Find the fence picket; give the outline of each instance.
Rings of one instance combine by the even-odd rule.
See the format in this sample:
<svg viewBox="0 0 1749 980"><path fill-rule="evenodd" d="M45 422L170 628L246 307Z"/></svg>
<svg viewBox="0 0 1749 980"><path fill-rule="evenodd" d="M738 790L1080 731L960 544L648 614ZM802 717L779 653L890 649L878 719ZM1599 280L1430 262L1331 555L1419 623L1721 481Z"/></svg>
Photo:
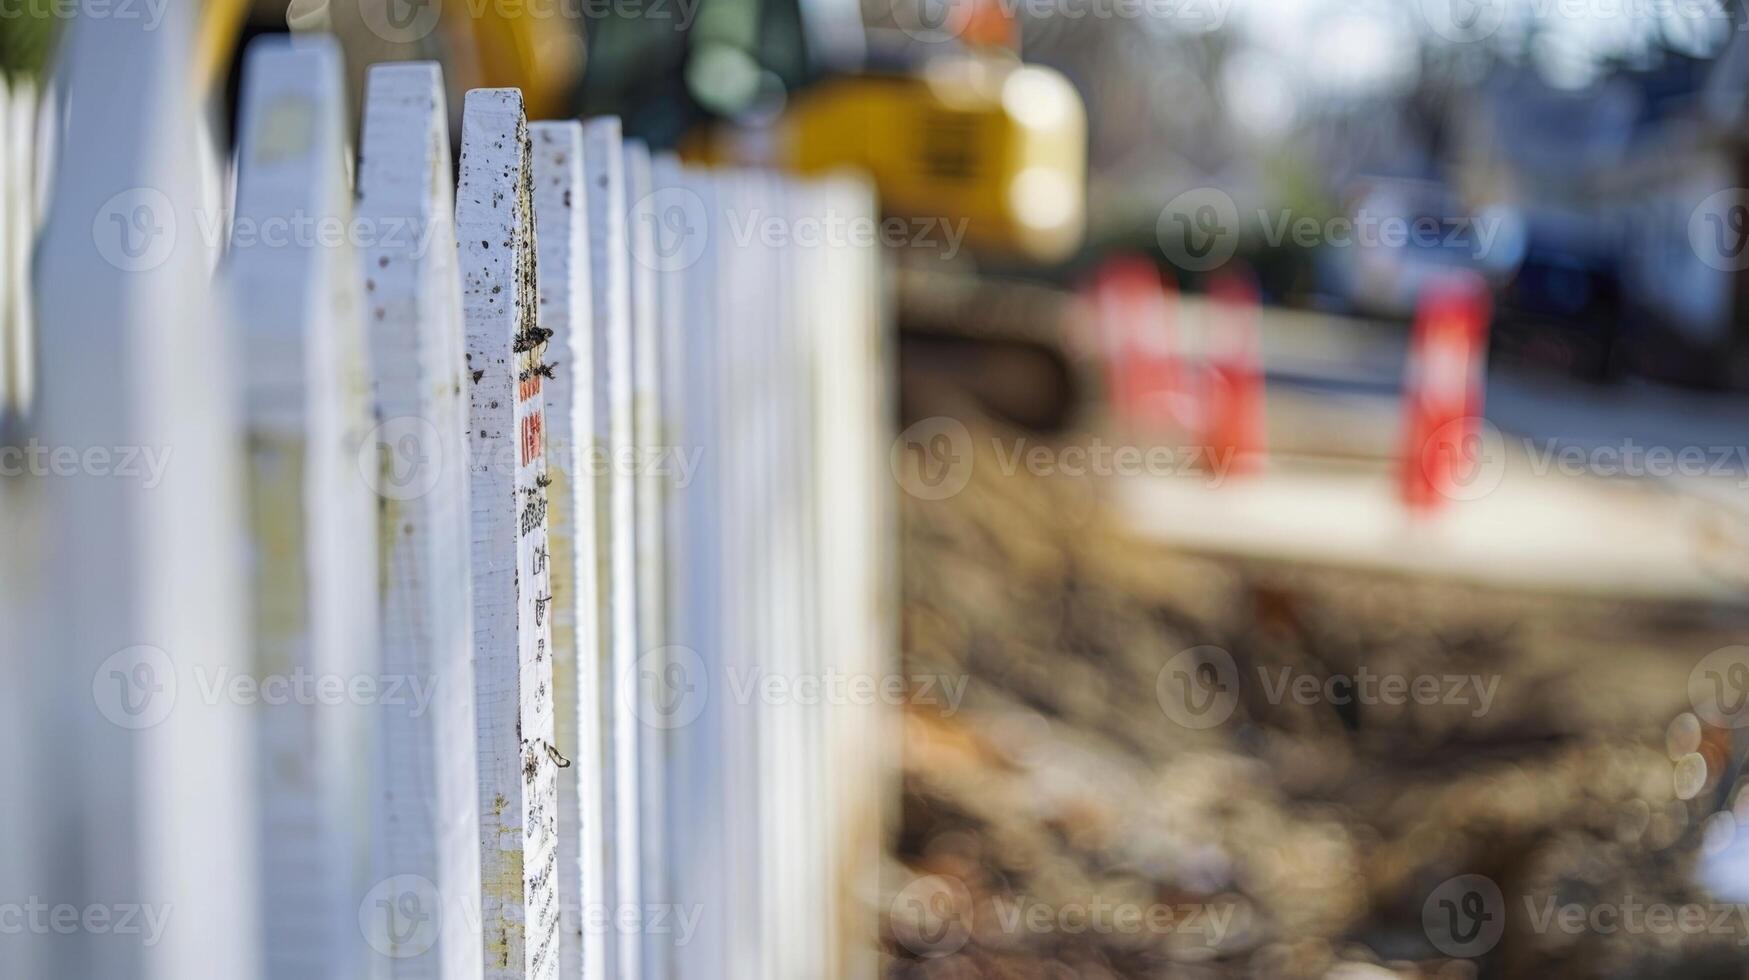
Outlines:
<svg viewBox="0 0 1749 980"><path fill-rule="evenodd" d="M520 92L512 89L477 89L466 95L456 216L469 372L475 642L482 837L482 924L487 976L504 980L556 977L558 940L556 771L562 759L554 746L546 473L543 399L545 335L538 322L530 142Z"/></svg>
<svg viewBox="0 0 1749 980"><path fill-rule="evenodd" d="M162 901L176 911L169 933L150 944L96 933L0 944L5 975L393 978L397 980L807 980L877 974L876 881L893 771L887 713L874 703L838 702L831 678L882 681L891 675L887 398L878 248L832 230L878 216L870 190L855 180L799 181L761 170L695 170L623 136L617 118L529 124L516 89L477 89L466 95L455 172L442 71L431 62L375 66L367 75L355 202L349 182L340 50L330 38L258 40L245 55L233 220L219 221L218 167L207 167L181 61L182 10L148 38L131 19L77 20L61 86L67 178L55 181L33 293L43 320L40 399L0 430L58 446L175 449L151 487L114 478L0 479L0 620L0 664L26 682L0 689L0 738L29 750L0 756L0 796L41 800L0 842L0 882L91 904ZM15 377L14 346L0 334L0 379ZM0 236L0 268L18 251Z"/></svg>
<svg viewBox="0 0 1749 980"><path fill-rule="evenodd" d="M585 171L588 184L592 348L595 379L594 448L604 462L596 483L598 622L604 670L601 686L604 732L608 735L602 762L607 809L603 842L607 888L605 910L640 909L639 732L637 617L634 479L622 460L634 445L631 304L626 198L621 131L618 119L602 118L585 122ZM640 937L624 935L610 924L604 930L610 973L629 978L642 977Z"/></svg>
<svg viewBox="0 0 1749 980"><path fill-rule="evenodd" d="M599 836L603 824L601 772L602 718L599 685L602 660L596 624L595 483L590 467L594 389L590 308L588 214L582 125L576 121L532 123L535 213L538 229L539 298L542 327L551 331L547 359L553 370L544 387L550 474L549 536L552 565L555 729L560 747L574 763L559 773L559 896L564 916L560 944L561 977L605 977L606 966L600 933L584 930L584 911L603 907L602 851L585 843Z"/></svg>
<svg viewBox="0 0 1749 980"><path fill-rule="evenodd" d="M422 683L431 703L404 699L379 706L384 774L377 801L375 884L358 911L368 942L379 956L378 977L478 980L482 973L482 946L474 927L481 881L472 630L464 348L448 117L441 70L433 63L375 65L368 74L358 173L358 217L372 233L359 254L366 288L375 395L381 421L359 462L362 476L380 496L384 673Z"/></svg>
<svg viewBox="0 0 1749 980"><path fill-rule="evenodd" d="M897 579L890 542L896 538L896 517L884 468L887 449L891 367L882 309L880 252L838 241L816 252L817 270L799 277L814 283L807 322L814 339L812 366L815 411L813 479L819 504L813 562L818 571L819 618L817 647L830 670L857 677L884 678L895 671ZM896 799L898 730L888 711L875 703L832 705L826 742L831 824L822 853L833 861L829 961L819 975L871 979L881 969L875 919L867 914L868 896L878 894L884 839L890 817L888 800ZM859 180L841 177L814 184L818 213L866 223L880 214L871 190Z"/></svg>
<svg viewBox="0 0 1749 980"><path fill-rule="evenodd" d="M706 369L719 373L720 451L723 457L722 567L722 651L712 679L723 691L725 731L719 762L727 771L724 819L729 824L725 858L731 894L739 899L723 910L732 976L755 978L771 977L767 903L771 898L759 800L760 774L765 770L757 700L732 697L730 683L757 675L763 653L760 642L767 624L761 551L765 463L758 416L764 393L760 385L762 362L757 333L767 317L768 284L762 276L767 245L757 236L742 241L735 233L764 207L760 176L752 171L725 173L717 189L721 217L713 227L719 275L716 363Z"/></svg>
<svg viewBox="0 0 1749 980"><path fill-rule="evenodd" d="M706 173L670 165L657 168L659 254L668 255L662 313L676 342L663 348L676 382L663 389L678 444L697 454L691 477L673 493L676 510L671 532L665 538L671 573L670 670L681 691L706 692L689 703L677 701L663 717L672 725L667 786L672 900L678 908L700 910L694 933L671 951L674 978L734 976L728 953L725 916L733 898L724 856L731 853L725 812L729 774L721 761L726 730L725 696L709 697L713 668L721 665L721 532L724 525L717 360L718 256L715 248L716 180Z"/></svg>
<svg viewBox="0 0 1749 980"><path fill-rule="evenodd" d="M39 214L39 143L40 99L37 83L27 73L0 79L0 126L4 126L4 141L0 145L0 283L6 286L0 294L0 418L23 413L34 397L35 319L30 286L31 262L31 241L37 229Z"/></svg>
<svg viewBox="0 0 1749 980"><path fill-rule="evenodd" d="M184 95L191 29L186 6L171 5L162 19L81 17L69 24L57 84L71 107L59 139L61 156L34 268L43 379L29 429L44 445L110 453L115 469L88 468L69 476L27 475L44 507L39 566L43 600L22 627L29 640L22 675L9 675L28 696L31 730L54 735L32 739L28 794L34 838L27 881L6 883L12 896L44 895L80 907L135 903L154 912L174 911L152 943L113 931L7 937L29 949L34 977L260 976L250 718L233 699L202 697L202 684L246 672L238 410L234 387L236 359L213 315L211 283L198 239L197 190L189 178L196 112ZM122 456L158 460L143 476L119 470Z"/></svg>
<svg viewBox="0 0 1749 980"><path fill-rule="evenodd" d="M251 45L246 61L232 249L223 266L233 321L244 340L249 502L258 573L252 578L256 674L265 695L278 678L375 678L380 672L376 611L375 502L356 468L370 420L358 267L344 238L329 242L312 228L345 227L351 216L346 167L340 53L331 39L262 39ZM293 698L280 705L263 698L261 726L263 922L269 976L344 975L357 969L365 954L356 925L356 904L368 886L368 797L375 775L370 766L368 706L353 699ZM289 230L283 242L271 232L278 226Z"/></svg>
<svg viewBox="0 0 1749 980"><path fill-rule="evenodd" d="M624 142L632 331L633 471L638 668L637 676L640 857L640 910L667 907L668 882L664 805L667 730L658 700L673 695L663 688L669 665L666 643L666 607L662 533L667 487L661 388L662 335L659 282L662 254L657 250L652 163L648 147L639 140ZM642 928L642 968L647 976L667 976L667 934Z"/></svg>

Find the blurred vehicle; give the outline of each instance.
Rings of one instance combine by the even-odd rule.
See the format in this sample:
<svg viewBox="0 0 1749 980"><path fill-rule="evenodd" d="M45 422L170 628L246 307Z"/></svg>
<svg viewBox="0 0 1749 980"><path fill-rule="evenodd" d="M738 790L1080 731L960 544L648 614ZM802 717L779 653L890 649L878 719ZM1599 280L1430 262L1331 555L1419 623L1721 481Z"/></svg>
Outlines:
<svg viewBox="0 0 1749 980"><path fill-rule="evenodd" d="M1617 380L1625 370L1622 266L1619 237L1607 223L1591 216L1543 211L1529 214L1522 240L1522 256L1512 274L1498 289L1492 349L1496 355L1553 368L1594 381Z"/></svg>
<svg viewBox="0 0 1749 980"><path fill-rule="evenodd" d="M1458 98L1449 164L1454 182L1522 208L1527 216L1526 267L1503 300L1502 332L1526 352L1593 378L1634 374L1692 387L1749 387L1749 307L1743 274L1749 266L1749 204L1739 189L1749 183L1749 142L1743 137L1749 106L1743 95L1749 75L1749 42L1742 30L1732 30L1712 59L1674 50L1610 65L1588 86L1557 85L1528 65L1504 68Z"/></svg>
<svg viewBox="0 0 1749 980"><path fill-rule="evenodd" d="M1736 190L1716 191L1740 185L1746 162L1722 152L1716 156L1690 159L1714 171L1704 176L1687 167L1663 166L1634 177L1623 186L1623 315L1635 328L1628 353L1635 371L1660 380L1691 385L1740 389L1749 386L1749 261L1744 223L1749 207Z"/></svg>
<svg viewBox="0 0 1749 980"><path fill-rule="evenodd" d="M1474 272L1496 288L1513 273L1524 250L1523 218L1509 208L1470 209L1445 185L1428 180L1375 179L1362 182L1348 197L1354 202L1343 217L1353 231L1330 234L1317 262L1328 291L1341 298L1355 314L1404 320L1414 315L1418 298L1429 284L1458 271Z"/></svg>

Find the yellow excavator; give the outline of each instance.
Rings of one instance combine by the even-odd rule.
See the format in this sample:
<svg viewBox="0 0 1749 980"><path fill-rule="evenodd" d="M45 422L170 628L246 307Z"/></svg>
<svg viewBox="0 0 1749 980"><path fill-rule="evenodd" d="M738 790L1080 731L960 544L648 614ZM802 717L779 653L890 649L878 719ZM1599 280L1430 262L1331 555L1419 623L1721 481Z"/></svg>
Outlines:
<svg viewBox="0 0 1749 980"><path fill-rule="evenodd" d="M1074 376L1062 351L1063 294L989 272L1049 268L1070 259L1082 245L1086 213L1086 117L1081 96L1062 74L1022 59L1017 25L1005 0L893 0L885 16L875 19L858 0L525 0L514 3L440 3L430 0L207 0L203 7L197 70L210 91L234 86L234 51L249 34L286 29L328 31L340 37L358 92L368 63L426 57L443 62L458 107L462 91L477 86L519 86L534 118L613 113L626 119L628 133L701 164L758 164L805 175L855 169L871 179L887 218L946 223L965 247L954 252L890 248L897 321L908 350L928 353L905 362L949 366L957 382L985 392L995 411L1025 425L1048 427L1060 422L1071 400Z"/></svg>
<svg viewBox="0 0 1749 980"><path fill-rule="evenodd" d="M457 93L475 85L522 88L532 118L614 112L627 120L628 132L659 148L676 148L694 162L762 164L805 174L855 168L873 180L887 215L961 222L973 251L1025 263L1058 262L1078 248L1085 223L1086 125L1082 100L1063 75L1020 59L1015 24L1000 0L896 0L886 24L869 24L856 0L525 0L514 3L437 3L433 0L256 0L208 0L203 18L201 63L209 82L220 81L248 5L249 30L312 29L337 33L360 81L365 64L399 57L441 60Z"/></svg>

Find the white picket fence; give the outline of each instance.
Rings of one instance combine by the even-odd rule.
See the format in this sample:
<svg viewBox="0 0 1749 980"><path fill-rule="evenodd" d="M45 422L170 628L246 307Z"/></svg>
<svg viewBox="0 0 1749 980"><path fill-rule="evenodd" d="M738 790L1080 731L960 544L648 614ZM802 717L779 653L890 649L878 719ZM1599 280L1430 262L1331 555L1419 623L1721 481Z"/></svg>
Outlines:
<svg viewBox="0 0 1749 980"><path fill-rule="evenodd" d="M624 138L615 118L529 123L515 89L468 92L454 171L444 79L435 64L381 64L370 72L354 161L339 51L327 38L262 39L247 52L231 194L215 194L185 71L187 27L175 5L158 31L124 18L75 21L56 79L51 170L28 297L8 300L0 376L35 380L8 386L0 446L22 465L0 471L0 736L0 796L15 815L0 834L0 904L74 908L79 924L0 936L0 975L171 978L832 978L874 976L880 843L892 795L892 735L877 700L830 697L837 681L888 677L892 647L880 258L871 242L830 231L875 216L871 192L851 177L809 183L753 171L700 171Z"/></svg>

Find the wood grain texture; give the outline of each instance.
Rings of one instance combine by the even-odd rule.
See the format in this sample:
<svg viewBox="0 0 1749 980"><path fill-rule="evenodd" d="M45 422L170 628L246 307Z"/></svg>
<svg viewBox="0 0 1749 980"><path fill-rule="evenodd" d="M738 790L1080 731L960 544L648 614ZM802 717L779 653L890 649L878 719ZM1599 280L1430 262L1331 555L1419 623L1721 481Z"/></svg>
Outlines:
<svg viewBox="0 0 1749 980"><path fill-rule="evenodd" d="M376 404L381 421L374 434L374 457L359 462L379 498L384 673L405 679L415 695L379 706L383 777L376 799L376 880L359 918L377 959L375 976L479 980L483 954L476 909L481 886L475 721L464 348L448 117L441 70L433 63L375 65L367 83L358 175L357 215L374 234L361 247Z"/></svg>

